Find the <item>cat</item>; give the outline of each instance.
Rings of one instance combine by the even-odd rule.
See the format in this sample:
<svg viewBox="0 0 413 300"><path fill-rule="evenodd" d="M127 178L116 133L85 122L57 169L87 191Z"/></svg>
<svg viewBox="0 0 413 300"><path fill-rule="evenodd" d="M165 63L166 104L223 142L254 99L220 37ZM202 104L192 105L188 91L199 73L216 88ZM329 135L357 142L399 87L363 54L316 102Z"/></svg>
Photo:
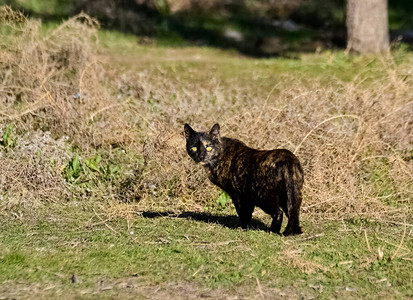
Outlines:
<svg viewBox="0 0 413 300"><path fill-rule="evenodd" d="M286 149L264 150L258 150L248 147L239 140L220 136L220 125L215 123L209 132L197 132L185 123L184 128L187 153L196 163L200 163L208 171L210 181L222 189L231 197L239 216L242 229L248 229L251 223L253 211L256 205L273 218L270 230L279 235L283 218L283 211L289 219L284 233L285 236L303 233L299 224L299 216L302 199L301 190L303 186L304 179L302 167L298 159L293 153Z"/></svg>

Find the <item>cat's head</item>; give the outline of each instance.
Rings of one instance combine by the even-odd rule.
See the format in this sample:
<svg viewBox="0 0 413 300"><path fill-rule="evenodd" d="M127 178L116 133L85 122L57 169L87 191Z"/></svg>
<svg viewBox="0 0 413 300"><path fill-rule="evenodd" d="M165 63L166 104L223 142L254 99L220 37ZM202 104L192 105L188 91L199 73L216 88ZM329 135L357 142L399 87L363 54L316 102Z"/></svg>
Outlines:
<svg viewBox="0 0 413 300"><path fill-rule="evenodd" d="M184 129L186 141L186 149L188 154L196 163L200 163L205 166L209 165L212 166L216 161L219 155L221 147L220 127L218 123L214 125L209 132L197 132L191 128L188 124L184 124Z"/></svg>

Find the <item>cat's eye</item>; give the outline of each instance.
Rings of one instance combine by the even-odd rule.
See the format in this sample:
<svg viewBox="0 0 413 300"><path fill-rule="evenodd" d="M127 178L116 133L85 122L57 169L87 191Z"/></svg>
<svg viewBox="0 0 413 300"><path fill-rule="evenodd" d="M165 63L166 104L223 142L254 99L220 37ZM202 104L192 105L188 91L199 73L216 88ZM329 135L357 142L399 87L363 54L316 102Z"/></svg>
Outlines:
<svg viewBox="0 0 413 300"><path fill-rule="evenodd" d="M190 149L194 152L198 151L197 150L197 147L193 147Z"/></svg>
<svg viewBox="0 0 413 300"><path fill-rule="evenodd" d="M206 149L208 152L212 150L212 147L208 146L207 148L206 146Z"/></svg>

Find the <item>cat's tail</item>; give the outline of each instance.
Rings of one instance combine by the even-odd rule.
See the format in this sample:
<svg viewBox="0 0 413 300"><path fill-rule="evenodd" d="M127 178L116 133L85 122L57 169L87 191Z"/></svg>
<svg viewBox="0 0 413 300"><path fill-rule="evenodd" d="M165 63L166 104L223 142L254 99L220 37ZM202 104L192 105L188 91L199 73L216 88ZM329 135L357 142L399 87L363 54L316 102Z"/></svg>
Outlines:
<svg viewBox="0 0 413 300"><path fill-rule="evenodd" d="M303 173L301 167L298 165L294 165L289 168L285 167L283 176L286 188L287 198L288 219L288 223L285 232L284 230L284 235L301 234L302 230L299 224L299 218L300 210L302 199L302 195L301 191L303 184Z"/></svg>

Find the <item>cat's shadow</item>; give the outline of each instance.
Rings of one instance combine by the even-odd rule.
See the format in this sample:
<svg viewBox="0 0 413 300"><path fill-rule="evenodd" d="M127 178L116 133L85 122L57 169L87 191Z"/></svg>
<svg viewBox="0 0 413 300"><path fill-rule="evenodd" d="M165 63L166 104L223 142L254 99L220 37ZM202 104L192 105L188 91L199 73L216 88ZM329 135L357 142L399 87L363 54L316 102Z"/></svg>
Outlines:
<svg viewBox="0 0 413 300"><path fill-rule="evenodd" d="M220 215L203 212L184 211L180 213L169 212L144 211L139 213L142 217L151 219L155 218L166 217L171 218L186 219L204 222L207 223L213 223L217 224L233 229L241 228L240 225L239 217L234 215ZM257 219L253 218L251 224L251 229L256 230L269 231L269 227L261 221Z"/></svg>

